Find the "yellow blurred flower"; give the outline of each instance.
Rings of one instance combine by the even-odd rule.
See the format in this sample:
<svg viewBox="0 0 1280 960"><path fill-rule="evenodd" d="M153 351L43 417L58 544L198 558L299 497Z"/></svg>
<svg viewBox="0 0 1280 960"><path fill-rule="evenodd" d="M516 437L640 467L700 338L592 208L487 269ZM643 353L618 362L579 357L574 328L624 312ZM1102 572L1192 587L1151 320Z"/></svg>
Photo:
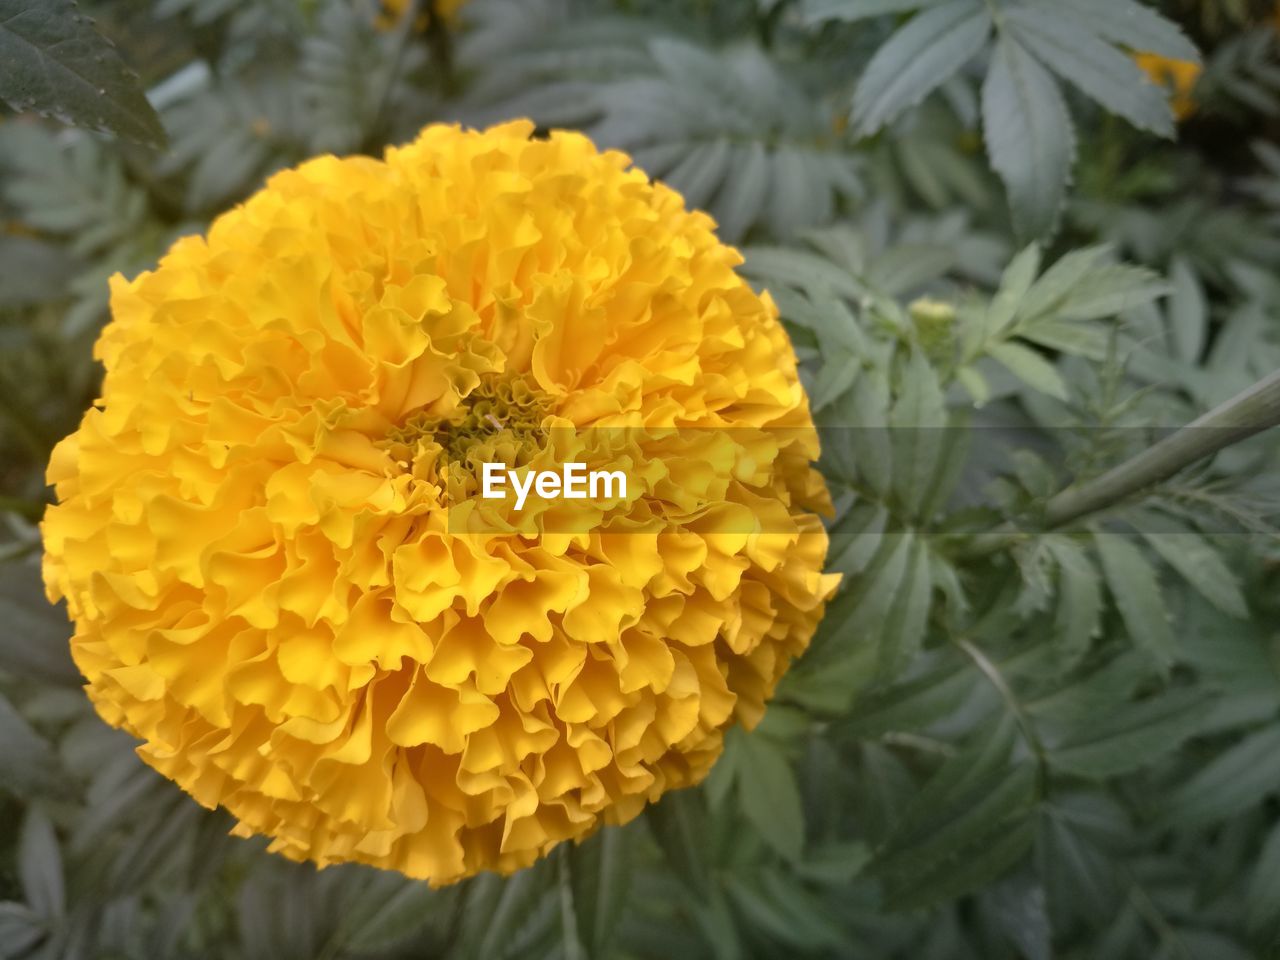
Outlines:
<svg viewBox="0 0 1280 960"><path fill-rule="evenodd" d="M517 870L562 841L635 816L647 802L706 775L731 724L755 725L789 661L806 647L837 578L822 573L828 540L815 513L829 507L807 401L775 306L736 275L739 258L677 194L576 133L536 140L523 120L476 133L438 125L381 159L321 157L274 176L263 190L213 223L207 236L180 239L152 273L111 280L112 318L95 348L106 369L101 399L52 456L48 474L59 500L43 521L49 598L65 597L75 625L72 650L100 716L141 738L140 755L205 805L229 808L242 835L269 834L273 850L322 864L353 859L443 883L487 869ZM550 463L568 455L630 471L628 497L582 507L559 529L554 505L520 522L462 480L477 462Z"/></svg>
<svg viewBox="0 0 1280 960"><path fill-rule="evenodd" d="M434 0L434 7L429 0L422 0L419 7L422 12L416 25L420 29L425 28L431 12L437 13L447 21L453 20L460 9L466 4L467 0ZM380 0L381 11L376 24L383 29L389 29L397 23L409 6L410 0Z"/></svg>
<svg viewBox="0 0 1280 960"><path fill-rule="evenodd" d="M1172 59L1149 53L1138 53L1133 56L1137 64L1147 75L1154 84L1166 88L1170 94L1170 104L1176 117L1181 121L1195 111L1196 103L1192 94L1202 71L1202 65L1196 62Z"/></svg>

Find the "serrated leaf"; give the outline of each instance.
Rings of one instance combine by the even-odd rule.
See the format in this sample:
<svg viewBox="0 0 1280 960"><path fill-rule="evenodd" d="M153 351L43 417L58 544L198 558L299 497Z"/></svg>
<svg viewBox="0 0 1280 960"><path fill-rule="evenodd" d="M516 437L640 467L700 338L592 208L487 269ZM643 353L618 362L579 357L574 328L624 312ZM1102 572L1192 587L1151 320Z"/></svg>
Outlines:
<svg viewBox="0 0 1280 960"><path fill-rule="evenodd" d="M801 949L811 950L838 947L846 944L847 936L823 902L790 877L784 878L774 870L760 870L753 883L740 876L732 876L727 885L727 891L747 923L764 930L779 941Z"/></svg>
<svg viewBox="0 0 1280 960"><path fill-rule="evenodd" d="M1154 53L1170 59L1198 62L1200 58L1198 49L1185 35L1176 23L1166 18L1150 7L1134 0L1072 0L1067 5L1053 0L1022 0L1038 7L1047 7L1057 12L1070 16L1102 38L1135 51Z"/></svg>
<svg viewBox="0 0 1280 960"><path fill-rule="evenodd" d="M915 538L904 574L891 608L880 643L879 668L881 676L895 677L911 662L922 647L930 614L933 585L929 551L923 539Z"/></svg>
<svg viewBox="0 0 1280 960"><path fill-rule="evenodd" d="M1009 264L1003 273L998 290L992 300L987 312L985 327L986 337L995 336L1012 323L1023 300L1039 272L1041 260L1041 249L1036 243L1023 249Z"/></svg>
<svg viewBox="0 0 1280 960"><path fill-rule="evenodd" d="M1177 689L1080 721L1067 729L1063 742L1050 746L1049 762L1057 770L1083 777L1099 779L1120 775L1150 764L1178 748L1185 740L1194 735L1212 703L1212 698L1199 689Z"/></svg>
<svg viewBox="0 0 1280 960"><path fill-rule="evenodd" d="M1273 723L1249 735L1218 756L1189 779L1175 787L1164 806L1161 815L1161 822L1166 825L1201 826L1234 817L1261 803L1266 796L1280 790L1280 766L1273 762L1280 751L1280 726Z"/></svg>
<svg viewBox="0 0 1280 960"><path fill-rule="evenodd" d="M1103 605L1100 577L1083 548L1066 538L1054 537L1047 540L1046 545L1057 562L1057 603L1054 621L1054 645L1069 663L1077 662L1088 650L1098 631Z"/></svg>
<svg viewBox="0 0 1280 960"><path fill-rule="evenodd" d="M607 826L594 836L568 850L565 862L570 870L577 938L590 958L611 956L622 916L630 899L630 882L632 874L630 833L625 827Z"/></svg>
<svg viewBox="0 0 1280 960"><path fill-rule="evenodd" d="M1074 19L1048 7L1025 8L1011 5L1005 13L1005 29L1043 64L1111 112L1124 118L1136 127L1171 138L1175 130L1174 117L1165 91L1154 84L1132 59L1083 27Z"/></svg>
<svg viewBox="0 0 1280 960"><path fill-rule="evenodd" d="M1077 295L1090 272L1094 269L1097 262L1109 249L1106 245L1096 245L1069 252L1060 258L1036 281L1023 299L1018 311L1018 327L1020 332L1045 319L1059 315L1071 297Z"/></svg>
<svg viewBox="0 0 1280 960"><path fill-rule="evenodd" d="M764 206L770 181L770 166L764 146L759 141L734 147L728 175L717 205L718 235L726 243L736 243L743 237L748 229L758 218Z"/></svg>
<svg viewBox="0 0 1280 960"><path fill-rule="evenodd" d="M742 754L738 769L738 798L744 815L764 840L776 851L787 859L798 860L802 851L805 837L803 806L794 771L781 748L764 735L740 733Z"/></svg>
<svg viewBox="0 0 1280 960"><path fill-rule="evenodd" d="M1168 620L1168 613L1153 565L1129 539L1121 534L1097 533L1093 539L1101 560L1108 588L1130 635L1139 646L1148 652L1165 672L1173 665L1177 646Z"/></svg>
<svg viewBox="0 0 1280 960"><path fill-rule="evenodd" d="M361 903L373 899L366 910L357 914L348 906L347 918L350 925L343 939L344 949L357 955L378 954L402 946L426 927L433 920L433 913L440 910L448 901L447 896L420 881L406 880L393 885L378 883L371 888L368 895L361 898Z"/></svg>
<svg viewBox="0 0 1280 960"><path fill-rule="evenodd" d="M991 166L998 172L1007 190L1016 230L1023 236L1046 237L1056 229L1075 158L1075 134L1063 96L1052 76L1020 45L1005 35L999 39L982 90L983 133Z"/></svg>
<svg viewBox="0 0 1280 960"><path fill-rule="evenodd" d="M1198 362L1203 352L1208 332L1208 306L1203 286L1185 258L1180 256L1174 259L1170 272L1172 289L1168 304L1170 335L1175 356L1190 363Z"/></svg>
<svg viewBox="0 0 1280 960"><path fill-rule="evenodd" d="M645 818L654 836L677 876L697 893L706 893L710 888L709 859L706 847L710 838L707 811L702 797L696 790L671 791L657 803L645 808Z"/></svg>
<svg viewBox="0 0 1280 960"><path fill-rule="evenodd" d="M25 899L34 912L48 920L64 915L66 904L62 859L57 838L52 824L40 807L31 807L24 819L19 838L18 871Z"/></svg>
<svg viewBox="0 0 1280 960"><path fill-rule="evenodd" d="M72 0L0 0L0 95L14 110L35 110L53 114L73 124L113 133L158 147L166 141L163 126L142 91L135 74L129 71L112 44L92 28L92 21L78 11Z"/></svg>
<svg viewBox="0 0 1280 960"><path fill-rule="evenodd" d="M1047 914L1045 890L1029 876L1015 873L984 891L981 901L994 926L1029 960L1053 960L1051 923Z"/></svg>
<svg viewBox="0 0 1280 960"><path fill-rule="evenodd" d="M1250 877L1244 905L1246 928L1260 941L1273 942L1280 931L1280 912L1275 908L1280 901L1280 823L1272 828L1262 848Z"/></svg>
<svg viewBox="0 0 1280 960"><path fill-rule="evenodd" d="M888 903L895 909L918 907L966 893L999 876L1024 856L1032 843L1033 825L1030 816L1036 797L1035 767L1028 763L1008 763L1011 740L1007 722L993 735L979 736L963 751L947 761L926 785L904 816L873 864L873 870L886 880Z"/></svg>
<svg viewBox="0 0 1280 960"><path fill-rule="evenodd" d="M56 757L48 743L35 732L4 696L0 693L0 793L11 792L21 797L29 797L57 788L61 775Z"/></svg>
<svg viewBox="0 0 1280 960"><path fill-rule="evenodd" d="M1247 619L1249 610L1237 579L1216 549L1201 535L1175 522L1145 512L1134 516L1133 521L1149 545L1198 592L1222 612L1240 619Z"/></svg>
<svg viewBox="0 0 1280 960"><path fill-rule="evenodd" d="M1113 317L1146 304L1168 293L1169 288L1156 274L1144 268L1118 264L1108 264L1089 271L1078 285L1063 300L1056 313L1060 319L1079 321Z"/></svg>
<svg viewBox="0 0 1280 960"><path fill-rule="evenodd" d="M903 13L918 9L938 5L946 0L804 0L800 13L802 21L810 24L830 20L855 21L895 13Z"/></svg>
<svg viewBox="0 0 1280 960"><path fill-rule="evenodd" d="M902 379L890 417L894 491L905 512L912 517L918 516L934 484L943 449L944 432L948 424L946 404L937 372L920 349L914 349L901 374Z"/></svg>
<svg viewBox="0 0 1280 960"><path fill-rule="evenodd" d="M1038 874L1044 882L1051 916L1055 924L1065 927L1077 920L1092 921L1112 914L1119 893L1118 872L1113 858L1123 855L1132 830L1121 807L1102 793L1073 793L1060 796L1042 806L1036 838L1035 860Z"/></svg>
<svg viewBox="0 0 1280 960"><path fill-rule="evenodd" d="M909 108L916 105L980 52L989 37L992 25L989 10L975 0L952 0L948 3L919 13L892 35L875 53L859 81L854 99L853 112L857 131L864 136L874 133Z"/></svg>
<svg viewBox="0 0 1280 960"><path fill-rule="evenodd" d="M1068 399L1067 385L1054 366L1039 353L1032 349L1015 342L993 343L986 350L992 358L1004 366L1026 385L1063 401Z"/></svg>
<svg viewBox="0 0 1280 960"><path fill-rule="evenodd" d="M940 666L914 679L872 689L858 699L849 714L837 727L840 732L861 739L878 737L890 732L921 732L959 707L962 702L972 694L975 682L975 672L964 669L957 657L946 657Z"/></svg>
<svg viewBox="0 0 1280 960"><path fill-rule="evenodd" d="M11 564L4 567L0 582L0 668L38 681L76 687L83 681L71 658L68 643L72 631L63 611L50 605L45 597L38 569L26 564Z"/></svg>

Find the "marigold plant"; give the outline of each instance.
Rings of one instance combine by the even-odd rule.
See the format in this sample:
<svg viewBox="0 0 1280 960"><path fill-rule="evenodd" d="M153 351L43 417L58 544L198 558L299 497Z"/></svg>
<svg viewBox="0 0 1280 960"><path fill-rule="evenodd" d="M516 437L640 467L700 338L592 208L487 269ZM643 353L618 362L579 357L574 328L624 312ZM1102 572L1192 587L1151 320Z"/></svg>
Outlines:
<svg viewBox="0 0 1280 960"><path fill-rule="evenodd" d="M323 864L354 859L440 882L527 865L557 843L630 818L665 791L700 781L720 752L726 727L755 724L788 662L808 644L835 580L822 572L828 542L816 513L828 505L806 398L775 306L734 273L740 255L717 240L709 216L686 210L680 196L577 133L532 140L533 124L518 121L479 133L438 125L381 159L321 157L279 174L245 204L217 218L206 237L180 239L154 272L112 281L112 318L96 348L106 371L100 402L56 449L48 471L59 501L43 522L49 597L64 597L76 626L72 651L100 715L142 739L141 756L207 806L223 805L239 819L238 834L269 834L274 851ZM629 463L634 489L607 504L584 505L577 526L554 529L549 512L520 527L497 506L483 514L466 477L480 460L525 464L562 459L569 444L576 458Z"/></svg>

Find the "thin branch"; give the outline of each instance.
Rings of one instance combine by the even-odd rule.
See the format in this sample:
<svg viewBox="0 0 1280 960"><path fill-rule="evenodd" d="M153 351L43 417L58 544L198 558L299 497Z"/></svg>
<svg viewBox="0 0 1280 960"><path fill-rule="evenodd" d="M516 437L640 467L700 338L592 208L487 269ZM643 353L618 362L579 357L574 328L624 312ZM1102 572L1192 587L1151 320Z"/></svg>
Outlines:
<svg viewBox="0 0 1280 960"><path fill-rule="evenodd" d="M1101 476L1078 486L1071 486L1051 498L1046 507L1045 519L1048 527L1054 528L1114 504L1179 472L1197 461L1280 423L1280 374L1278 370L1235 397L1124 463Z"/></svg>

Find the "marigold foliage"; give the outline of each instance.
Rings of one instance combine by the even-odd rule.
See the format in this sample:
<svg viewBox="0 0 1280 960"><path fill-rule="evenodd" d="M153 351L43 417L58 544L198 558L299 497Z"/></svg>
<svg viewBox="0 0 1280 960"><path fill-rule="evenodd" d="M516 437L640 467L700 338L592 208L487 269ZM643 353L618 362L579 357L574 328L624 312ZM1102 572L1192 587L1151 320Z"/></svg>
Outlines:
<svg viewBox="0 0 1280 960"><path fill-rule="evenodd" d="M807 402L776 307L734 273L740 259L678 195L576 133L531 140L532 124L520 121L477 133L436 125L384 159L322 157L281 173L202 236L179 240L153 273L112 281L112 318L96 348L106 370L101 401L54 453L47 473L60 501L43 522L47 592L65 599L76 626L72 651L99 714L143 740L141 756L207 806L224 805L239 819L238 834L269 834L273 849L298 860L366 862L437 882L528 865L556 843L632 817L663 792L700 781L718 755L730 724L754 725L789 661L806 647L836 578L821 573L828 541L815 512L828 506ZM547 463L576 458L634 464L628 499L601 505L575 530L502 526L514 517L481 512L468 486L449 516L446 484L464 462Z"/></svg>

